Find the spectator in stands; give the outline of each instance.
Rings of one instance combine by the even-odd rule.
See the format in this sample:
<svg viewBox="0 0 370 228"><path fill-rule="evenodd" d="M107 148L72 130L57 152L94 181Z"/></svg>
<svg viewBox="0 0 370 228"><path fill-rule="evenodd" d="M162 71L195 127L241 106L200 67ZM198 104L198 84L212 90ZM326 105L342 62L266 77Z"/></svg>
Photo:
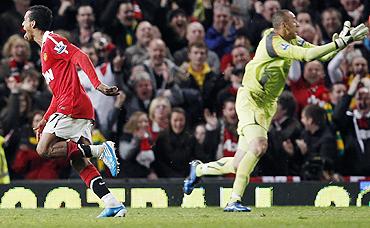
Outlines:
<svg viewBox="0 0 370 228"><path fill-rule="evenodd" d="M361 0L340 0L340 3L342 7L341 12L341 13L344 17L345 20L350 20L352 25L355 26L357 26L360 22L360 20L363 14L364 6L361 2ZM369 12L366 14L369 15Z"/></svg>
<svg viewBox="0 0 370 228"><path fill-rule="evenodd" d="M138 24L135 35L136 35L136 40L137 40L136 44L126 49L125 53L126 61L128 61L129 66L134 66L140 64L145 60L149 58L148 49L150 42L153 38L152 26L150 22L146 21L143 21Z"/></svg>
<svg viewBox="0 0 370 228"><path fill-rule="evenodd" d="M231 52L232 46L234 41L236 37L236 33L237 29L240 29L243 25L240 27L236 27L234 22L231 17L230 6L218 5L213 10L213 23L211 27L207 30L205 38L206 43L209 49L217 53L218 57L221 59L223 55Z"/></svg>
<svg viewBox="0 0 370 228"><path fill-rule="evenodd" d="M203 25L201 23L194 21L196 22L191 22L187 27L186 37L188 45L195 42L204 42L205 37L205 33ZM208 49L207 54L207 62L212 69L212 71L216 73L217 75L220 71L220 61L216 53L211 50ZM174 59L175 63L179 66L189 61L188 54L189 51L188 46L179 50L174 53Z"/></svg>
<svg viewBox="0 0 370 228"><path fill-rule="evenodd" d="M52 96L52 95L46 87L45 85L40 86L40 80L41 75L38 71L33 68L29 68L31 69L23 70L21 73L21 83L20 88L30 96L32 104L33 109L38 110L46 110L48 107L50 103ZM41 88L40 90L37 88Z"/></svg>
<svg viewBox="0 0 370 228"><path fill-rule="evenodd" d="M102 64L102 63L110 61L110 60L114 54L122 54L124 53L116 49L116 46L112 43L112 39L106 34L99 31L93 33L92 37L92 41L93 45L97 52L99 61L98 60L98 65ZM114 50L117 53L113 53Z"/></svg>
<svg viewBox="0 0 370 228"><path fill-rule="evenodd" d="M185 111L180 108L175 108L171 111L170 120L170 125L168 129L160 133L153 147L156 159L153 165L158 177L185 177L188 172L188 163L194 159L204 160L203 148L186 128L186 118Z"/></svg>
<svg viewBox="0 0 370 228"><path fill-rule="evenodd" d="M150 75L154 90L157 95L166 96L170 101L173 106L181 105L183 102L183 97L181 91L178 86L185 77L185 72L174 64L171 60L165 58L166 46L164 42L160 39L153 39L149 45L149 59L144 61L143 65L146 72Z"/></svg>
<svg viewBox="0 0 370 228"><path fill-rule="evenodd" d="M20 79L20 75L22 70L32 68L34 67L33 63L29 61L31 54L30 44L19 35L15 34L15 35L10 36L6 43L3 45L2 53L5 58L1 60L0 71L0 84L4 83L6 78L10 77L14 77L19 83Z"/></svg>
<svg viewBox="0 0 370 228"><path fill-rule="evenodd" d="M230 81L231 83L226 87L219 92L218 91L217 98L217 108L219 108L223 107L224 101L231 99L234 100L236 99L236 95L238 90L241 86L242 78L243 80L244 71L244 67L240 68L233 68L232 73L231 71Z"/></svg>
<svg viewBox="0 0 370 228"><path fill-rule="evenodd" d="M296 14L296 18L300 25L300 26L305 24L309 24L314 25L311 15L306 11L302 11Z"/></svg>
<svg viewBox="0 0 370 228"><path fill-rule="evenodd" d="M207 157L207 162L224 157L232 157L236 154L238 138L237 129L237 124L238 120L235 109L235 99L228 99L224 101L222 108L222 113L221 118L217 118L216 113L211 113L207 110L205 110L204 115L206 122L206 134L204 142L204 150Z"/></svg>
<svg viewBox="0 0 370 228"><path fill-rule="evenodd" d="M70 31L76 28L76 20L77 6L75 0L59 0L60 4L56 4L56 8L52 11L57 12L54 17L53 20L53 25L54 29L61 29L65 30Z"/></svg>
<svg viewBox="0 0 370 228"><path fill-rule="evenodd" d="M107 139L111 134L112 128L115 123L116 125L118 113L121 107L115 107L115 101L119 99L118 105L122 105L125 99L125 95L123 91L117 97L107 96L103 95L94 88L85 72L81 70L78 73L81 84L83 86L92 102L95 110L99 128L103 134ZM95 67L96 72L100 81L108 85L117 86L123 88L120 84L120 78L123 77L119 74L115 73L114 68L117 72L121 71L122 65L117 61L113 61L112 63L106 62L98 66L98 56L96 50L91 44L82 46L81 49L83 51L88 55Z"/></svg>
<svg viewBox="0 0 370 228"><path fill-rule="evenodd" d="M324 10L321 14L321 25L323 29L322 32L322 36L323 42L326 43L332 42L332 37L334 33L338 33L341 31L342 25L342 16L338 10L334 8L329 8Z"/></svg>
<svg viewBox="0 0 370 228"><path fill-rule="evenodd" d="M126 111L126 116L129 117L135 112L140 111L146 113L148 113L149 109L149 106L152 100L155 96L151 79L148 73L142 70L134 73L132 75L129 83L133 91L133 93L129 96L128 97L125 102L124 107Z"/></svg>
<svg viewBox="0 0 370 228"><path fill-rule="evenodd" d="M310 6L311 0L292 0L291 2L293 13L297 13L311 9L310 8Z"/></svg>
<svg viewBox="0 0 370 228"><path fill-rule="evenodd" d="M206 128L204 123L200 123L196 125L194 129L194 136L197 140L199 144L203 144L205 140L206 132Z"/></svg>
<svg viewBox="0 0 370 228"><path fill-rule="evenodd" d="M232 72L235 70L240 69L244 69L246 64L251 60L250 54L248 50L245 46L234 46L233 50L232 48L230 63L227 63L227 64L226 67L221 69L224 73L224 79L228 81L231 77ZM222 65L226 64L224 61L225 58L223 58Z"/></svg>
<svg viewBox="0 0 370 228"><path fill-rule="evenodd" d="M335 165L335 170L338 171L342 170L342 167L345 166L344 147L344 143L342 135L339 128L338 127L333 120L333 113L335 108L338 104L342 98L347 92L347 88L345 84L342 82L337 82L333 84L332 84L330 88L329 95L329 101L325 103L326 104L322 107L326 110L327 119L332 130L336 137L336 141L337 147L338 157L337 161Z"/></svg>
<svg viewBox="0 0 370 228"><path fill-rule="evenodd" d="M277 110L272 120L272 125L268 132L269 139L268 142L268 151L264 157L261 160L260 168L263 175L272 175L299 176L303 160L303 155L298 151L293 149L297 147L296 140L300 138L301 133L303 129L299 121L296 117L296 107L297 105L294 97L289 91L284 91L278 99Z"/></svg>
<svg viewBox="0 0 370 228"><path fill-rule="evenodd" d="M36 111L33 113L32 124L27 124L23 125L20 137L20 142L19 149L17 150L15 158L11 168L14 172L18 178L30 180L41 180L54 179L67 178L70 170L70 166L68 161L63 158L55 159L51 160L40 157L36 151L37 140L36 137L36 132L32 129L37 126L37 123L41 120L43 116L43 112Z"/></svg>
<svg viewBox="0 0 370 228"><path fill-rule="evenodd" d="M228 67L232 67L237 65L241 66L240 63L244 64L243 68L247 62L249 62L254 53L250 53L250 49L251 51L253 49L249 40L246 36L245 34L239 33L236 38L233 45L233 49L232 49L231 53L227 54L224 55L221 60L221 72L222 72L227 75L223 75L228 80L227 73L231 74L229 73L233 70L230 68L226 70ZM240 49L236 52L233 50L240 47L245 47L246 51ZM234 63L233 61L238 61ZM233 57L234 54L235 60Z"/></svg>
<svg viewBox="0 0 370 228"><path fill-rule="evenodd" d="M95 17L93 9L90 5L82 5L78 7L77 12L76 18L77 22L77 28L75 29L71 32L71 42L78 46L85 45L85 44L92 43L92 36L95 31L96 31L95 24Z"/></svg>
<svg viewBox="0 0 370 228"><path fill-rule="evenodd" d="M332 83L337 82L343 82L348 85L353 79L356 74L360 74L363 77L370 77L368 70L368 61L363 57L362 57L360 52L355 52L356 54L349 56L347 48L339 53L330 62L328 66L328 72ZM351 66L347 68L349 69L345 69L345 65L347 62ZM348 55L350 59L347 58ZM343 66L341 70L341 66Z"/></svg>
<svg viewBox="0 0 370 228"><path fill-rule="evenodd" d="M313 18L317 18L320 16L319 11L319 9L315 7L314 6L312 3L314 1L308 0L291 0L293 1L288 1L292 3L291 4L288 8L292 10L292 12L296 14L296 15L302 12L306 12L310 14Z"/></svg>
<svg viewBox="0 0 370 228"><path fill-rule="evenodd" d="M363 175L367 176L370 175L370 169L369 165L370 159L370 140L369 136L370 126L370 102L369 83L369 79L358 74L353 79L347 92L336 106L334 110L333 119L339 130L343 138L345 147L344 150L344 162L341 172L344 175ZM355 96L356 106L352 109L349 107L353 96Z"/></svg>
<svg viewBox="0 0 370 228"><path fill-rule="evenodd" d="M332 174L334 171L334 167L337 157L336 139L330 128L328 127L326 119L326 111L316 105L308 105L302 110L301 121L305 129L305 130L302 134L302 139L295 140L299 151L304 157L304 163L302 167L302 177L306 180L325 180L326 174Z"/></svg>
<svg viewBox="0 0 370 228"><path fill-rule="evenodd" d="M203 103L199 105L212 111L212 112L216 110L216 106L217 100L215 99L217 95L216 84L218 79L216 74L212 71L207 62L207 47L204 42L196 42L189 45L189 53L188 53L190 61L187 71L190 76L182 83L182 87L195 89L199 91L202 98Z"/></svg>
<svg viewBox="0 0 370 228"><path fill-rule="evenodd" d="M27 124L29 120L29 115L32 110L32 104L31 99L28 94L20 89L21 83L17 81L14 77L10 77L6 80L6 84L10 92L6 106L1 110L0 115L0 134L6 138L7 138L7 144L3 146L6 153L7 164L12 164L19 141L21 131L21 127Z"/></svg>
<svg viewBox="0 0 370 228"><path fill-rule="evenodd" d="M155 142L157 138L159 133L164 130L168 129L169 125L169 117L172 109L171 105L169 101L166 97L160 96L155 98L154 98L150 105L149 110L149 114L150 124L149 128L154 142Z"/></svg>
<svg viewBox="0 0 370 228"><path fill-rule="evenodd" d="M124 127L124 132L120 139L119 146L119 152L120 156L123 161L121 166L122 168L122 173L123 177L134 178L140 178L157 179L157 177L150 167L151 163L155 160L155 156L151 148L153 144L152 138L150 134L149 127L149 120L147 114L139 111L132 114L127 122Z"/></svg>
<svg viewBox="0 0 370 228"><path fill-rule="evenodd" d="M308 104L317 104L322 106L328 99L328 90L324 83L324 76L325 78L324 68L321 62L317 61L313 61L305 64L304 70L303 77L299 77L296 81L291 81L290 87L293 94L297 102L298 106L298 113L300 113L303 108Z"/></svg>
<svg viewBox="0 0 370 228"><path fill-rule="evenodd" d="M268 0L263 3L259 1L255 4L255 14L247 24L246 27L248 32L247 33L253 47L256 48L258 44L262 37L262 34L265 29L273 27L272 26L272 22L271 24L273 14L277 11L281 9L281 6L279 1L275 0Z"/></svg>
<svg viewBox="0 0 370 228"><path fill-rule="evenodd" d="M30 6L31 1L29 0L14 0L11 2L14 2L14 6L6 11L0 15L0 46L2 46L10 36L14 34L19 34L19 36L22 32L22 28L23 16Z"/></svg>
<svg viewBox="0 0 370 228"><path fill-rule="evenodd" d="M186 36L186 31L188 23L186 12L180 8L172 9L170 5L173 4L167 0L160 0L160 6L156 12L156 16L154 22L159 29L162 35L162 39L163 39L170 50L171 54L173 54L187 45Z"/></svg>
<svg viewBox="0 0 370 228"><path fill-rule="evenodd" d="M132 45L136 42L134 34L137 25L137 21L134 17L134 10L132 2L128 0L120 0L118 1L110 1L101 16L100 22L104 28L103 32L107 34L111 37L113 42L121 51L123 53L126 48ZM116 15L113 19L112 15Z"/></svg>

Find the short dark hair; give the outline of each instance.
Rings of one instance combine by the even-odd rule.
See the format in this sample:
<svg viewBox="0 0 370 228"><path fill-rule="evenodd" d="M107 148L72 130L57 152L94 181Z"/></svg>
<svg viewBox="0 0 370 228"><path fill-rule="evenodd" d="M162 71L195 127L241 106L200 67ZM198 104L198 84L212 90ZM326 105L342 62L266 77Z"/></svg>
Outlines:
<svg viewBox="0 0 370 228"><path fill-rule="evenodd" d="M273 15L272 20L272 24L274 29L278 29L281 25L282 23L286 21L288 14L291 11L287 10L283 9L284 10L279 10Z"/></svg>
<svg viewBox="0 0 370 228"><path fill-rule="evenodd" d="M29 17L30 21L36 21L35 28L39 29L43 31L49 30L51 26L53 17L52 16L52 12L48 7L40 5L37 5L30 7L28 11L30 12Z"/></svg>
<svg viewBox="0 0 370 228"><path fill-rule="evenodd" d="M293 117L295 113L296 109L297 106L296 101L292 93L288 91L284 91L280 96L278 100L278 104L280 105L282 109L286 111L286 115L290 117Z"/></svg>
<svg viewBox="0 0 370 228"><path fill-rule="evenodd" d="M337 81L339 82L334 82L334 83L330 85L329 90L329 92L333 92L335 86L338 85L343 85L347 87L347 85L342 81Z"/></svg>
<svg viewBox="0 0 370 228"><path fill-rule="evenodd" d="M317 105L310 104L310 105L305 106L302 112L306 117L307 118L311 118L314 124L315 124L320 127L325 127L325 126L327 122L326 115L326 111L322 108Z"/></svg>
<svg viewBox="0 0 370 228"><path fill-rule="evenodd" d="M202 41L196 41L194 42L189 44L188 47L188 52L190 52L193 47L200 48L198 49L203 49L207 51L208 51L208 48L206 44Z"/></svg>
<svg viewBox="0 0 370 228"><path fill-rule="evenodd" d="M174 107L171 111L170 117L171 116L172 118L173 113L178 113L183 114L186 118L186 113L184 109L180 107Z"/></svg>

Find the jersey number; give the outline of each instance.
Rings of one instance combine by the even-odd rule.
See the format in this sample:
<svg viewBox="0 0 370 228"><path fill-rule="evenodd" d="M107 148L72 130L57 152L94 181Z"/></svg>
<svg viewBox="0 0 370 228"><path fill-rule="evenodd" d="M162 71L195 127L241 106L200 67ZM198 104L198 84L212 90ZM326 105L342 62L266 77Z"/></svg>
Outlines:
<svg viewBox="0 0 370 228"><path fill-rule="evenodd" d="M52 71L51 68L49 69L45 72L41 74L44 76L44 77L47 84L49 84L51 80L52 81L54 78L54 76Z"/></svg>

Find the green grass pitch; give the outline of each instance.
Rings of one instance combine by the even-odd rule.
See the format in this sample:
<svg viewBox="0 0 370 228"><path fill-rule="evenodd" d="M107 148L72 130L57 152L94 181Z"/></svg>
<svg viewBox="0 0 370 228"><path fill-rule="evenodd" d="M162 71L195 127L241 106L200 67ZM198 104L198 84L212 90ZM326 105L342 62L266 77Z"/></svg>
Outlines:
<svg viewBox="0 0 370 228"><path fill-rule="evenodd" d="M184 227L188 228L193 227L313 227L317 228L322 227L370 227L370 207L365 206L361 207L337 208L333 207L328 208L302 207L275 207L269 208L251 208L254 210L249 213L224 213L221 208L216 207L212 207L200 209L184 209L177 207L172 207L164 209L144 208L146 209L134 209L128 208L129 212L125 218L116 218L96 219L95 216L100 213L101 209L97 208L69 209L0 209L0 227L12 228L15 227L77 227L81 228L86 227L135 227L139 228L148 227L171 227L180 228Z"/></svg>

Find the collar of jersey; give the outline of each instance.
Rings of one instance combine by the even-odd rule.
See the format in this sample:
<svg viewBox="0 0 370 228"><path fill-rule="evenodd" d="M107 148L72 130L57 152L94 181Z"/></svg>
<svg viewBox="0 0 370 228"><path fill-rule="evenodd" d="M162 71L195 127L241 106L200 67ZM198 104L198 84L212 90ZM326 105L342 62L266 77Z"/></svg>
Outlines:
<svg viewBox="0 0 370 228"><path fill-rule="evenodd" d="M47 37L52 33L54 32L50 31L45 31L44 35L43 33L42 42L42 46L46 41Z"/></svg>

